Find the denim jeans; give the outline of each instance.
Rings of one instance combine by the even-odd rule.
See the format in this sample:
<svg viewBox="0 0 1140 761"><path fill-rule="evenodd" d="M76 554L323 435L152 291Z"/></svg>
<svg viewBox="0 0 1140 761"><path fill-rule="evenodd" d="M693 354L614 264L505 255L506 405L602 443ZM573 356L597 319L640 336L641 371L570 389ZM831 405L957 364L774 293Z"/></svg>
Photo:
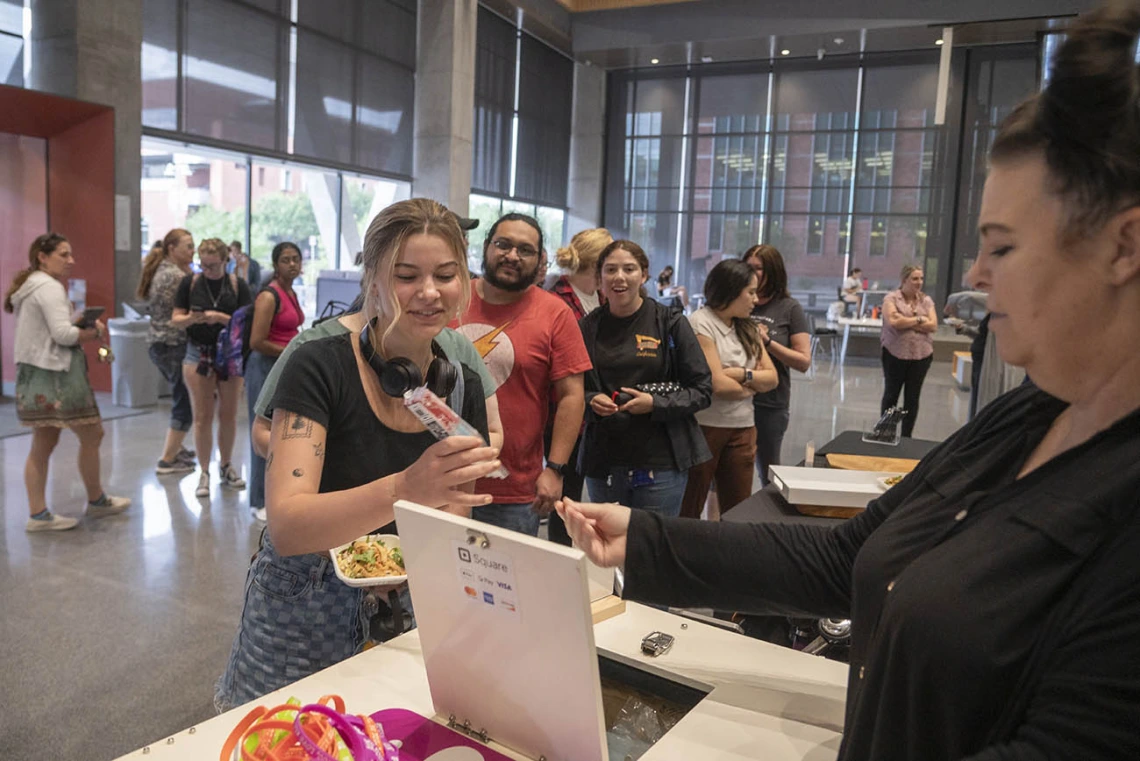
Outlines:
<svg viewBox="0 0 1140 761"><path fill-rule="evenodd" d="M248 411L251 428L256 419L255 408L257 400L266 379L277 358L251 351L245 366L244 374L247 396ZM257 455L253 448L251 431L249 495L249 506L254 509L265 507L265 459Z"/></svg>
<svg viewBox="0 0 1140 761"><path fill-rule="evenodd" d="M193 417L189 393L183 381L182 366L186 353L187 347L185 343L172 345L154 343L149 345L148 354L164 378L171 384L172 404L170 426L172 430L184 432L189 431L192 426Z"/></svg>
<svg viewBox="0 0 1140 761"><path fill-rule="evenodd" d="M679 515L688 479L688 472L669 469L653 469L653 484L634 485L631 477L634 472L627 466L614 466L607 478L586 477L591 502L615 502L629 507L651 511L667 517L675 517Z"/></svg>
<svg viewBox="0 0 1140 761"><path fill-rule="evenodd" d="M540 516L532 510L532 503L511 504L499 503L494 503L486 505L474 507L472 511L472 519L507 529L537 537L540 523Z"/></svg>

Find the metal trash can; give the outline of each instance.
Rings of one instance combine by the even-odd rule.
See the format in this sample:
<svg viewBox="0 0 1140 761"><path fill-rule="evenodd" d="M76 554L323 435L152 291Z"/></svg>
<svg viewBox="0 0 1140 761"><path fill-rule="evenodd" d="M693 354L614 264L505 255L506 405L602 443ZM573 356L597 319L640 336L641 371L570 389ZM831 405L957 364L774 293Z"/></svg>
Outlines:
<svg viewBox="0 0 1140 761"><path fill-rule="evenodd" d="M112 318L107 321L110 344L115 357L112 367L112 392L114 405L131 408L157 405L158 371L149 358L149 319Z"/></svg>

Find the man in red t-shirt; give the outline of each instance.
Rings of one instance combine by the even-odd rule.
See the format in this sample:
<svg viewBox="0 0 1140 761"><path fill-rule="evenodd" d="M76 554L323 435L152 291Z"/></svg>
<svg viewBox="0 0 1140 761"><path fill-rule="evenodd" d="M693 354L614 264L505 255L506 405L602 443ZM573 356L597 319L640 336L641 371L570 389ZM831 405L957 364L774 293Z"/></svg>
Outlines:
<svg viewBox="0 0 1140 761"><path fill-rule="evenodd" d="M504 442L500 458L511 474L505 479L482 479L476 485L477 493L491 493L495 502L472 510L474 519L537 536L540 517L548 514L562 494L562 474L580 429L585 408L583 376L592 366L571 309L557 297L534 286L544 245L538 221L523 214L507 214L491 227L484 245L484 276L473 282L471 304L454 327L471 340L483 358L494 381L504 430ZM543 464L543 433L549 413L551 395L556 401L553 437L548 460Z"/></svg>

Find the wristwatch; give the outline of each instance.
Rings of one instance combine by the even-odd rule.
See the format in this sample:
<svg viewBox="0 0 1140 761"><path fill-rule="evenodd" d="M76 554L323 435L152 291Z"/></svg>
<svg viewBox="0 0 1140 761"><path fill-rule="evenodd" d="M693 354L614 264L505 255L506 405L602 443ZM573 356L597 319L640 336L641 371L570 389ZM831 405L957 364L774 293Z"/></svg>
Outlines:
<svg viewBox="0 0 1140 761"><path fill-rule="evenodd" d="M566 467L566 463L557 463L549 461L546 463L546 467L554 472L560 477L564 477L564 471Z"/></svg>
<svg viewBox="0 0 1140 761"><path fill-rule="evenodd" d="M768 348L772 341L772 339L770 335L769 337L762 341L764 348Z"/></svg>
<svg viewBox="0 0 1140 761"><path fill-rule="evenodd" d="M745 384L752 382L754 377L752 369L745 369Z"/></svg>

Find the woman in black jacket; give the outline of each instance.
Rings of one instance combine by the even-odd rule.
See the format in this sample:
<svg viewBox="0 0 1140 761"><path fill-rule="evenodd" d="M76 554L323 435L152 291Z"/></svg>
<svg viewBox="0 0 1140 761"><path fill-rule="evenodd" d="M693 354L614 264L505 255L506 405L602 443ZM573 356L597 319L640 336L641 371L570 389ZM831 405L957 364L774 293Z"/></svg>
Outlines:
<svg viewBox="0 0 1140 761"><path fill-rule="evenodd" d="M1140 2L1133 0L1090 13L1070 27L1046 88L1013 111L996 132L979 217L980 247L967 279L985 293L1001 360L1026 370L1034 382L1003 394L858 516L834 528L782 523L717 523L671 520L612 505L558 504L576 544L600 565L624 564L626 597L660 604L772 613L800 613L852 619L850 667L840 761L1134 761L1140 757L1140 395L1140 355L1134 350L1140 317L1140 97L1135 56L1140 32ZM1097 305L1096 331L1070 318L1084 306Z"/></svg>
<svg viewBox="0 0 1140 761"><path fill-rule="evenodd" d="M712 457L693 415L710 404L712 391L711 374L693 331L679 309L670 309L647 297L643 287L648 278L649 262L643 250L630 240L616 240L599 257L597 267L606 304L583 318L579 323L594 369L586 374L586 395L589 403L578 468L585 476L592 500L614 502L671 516L678 515L690 468Z"/></svg>

